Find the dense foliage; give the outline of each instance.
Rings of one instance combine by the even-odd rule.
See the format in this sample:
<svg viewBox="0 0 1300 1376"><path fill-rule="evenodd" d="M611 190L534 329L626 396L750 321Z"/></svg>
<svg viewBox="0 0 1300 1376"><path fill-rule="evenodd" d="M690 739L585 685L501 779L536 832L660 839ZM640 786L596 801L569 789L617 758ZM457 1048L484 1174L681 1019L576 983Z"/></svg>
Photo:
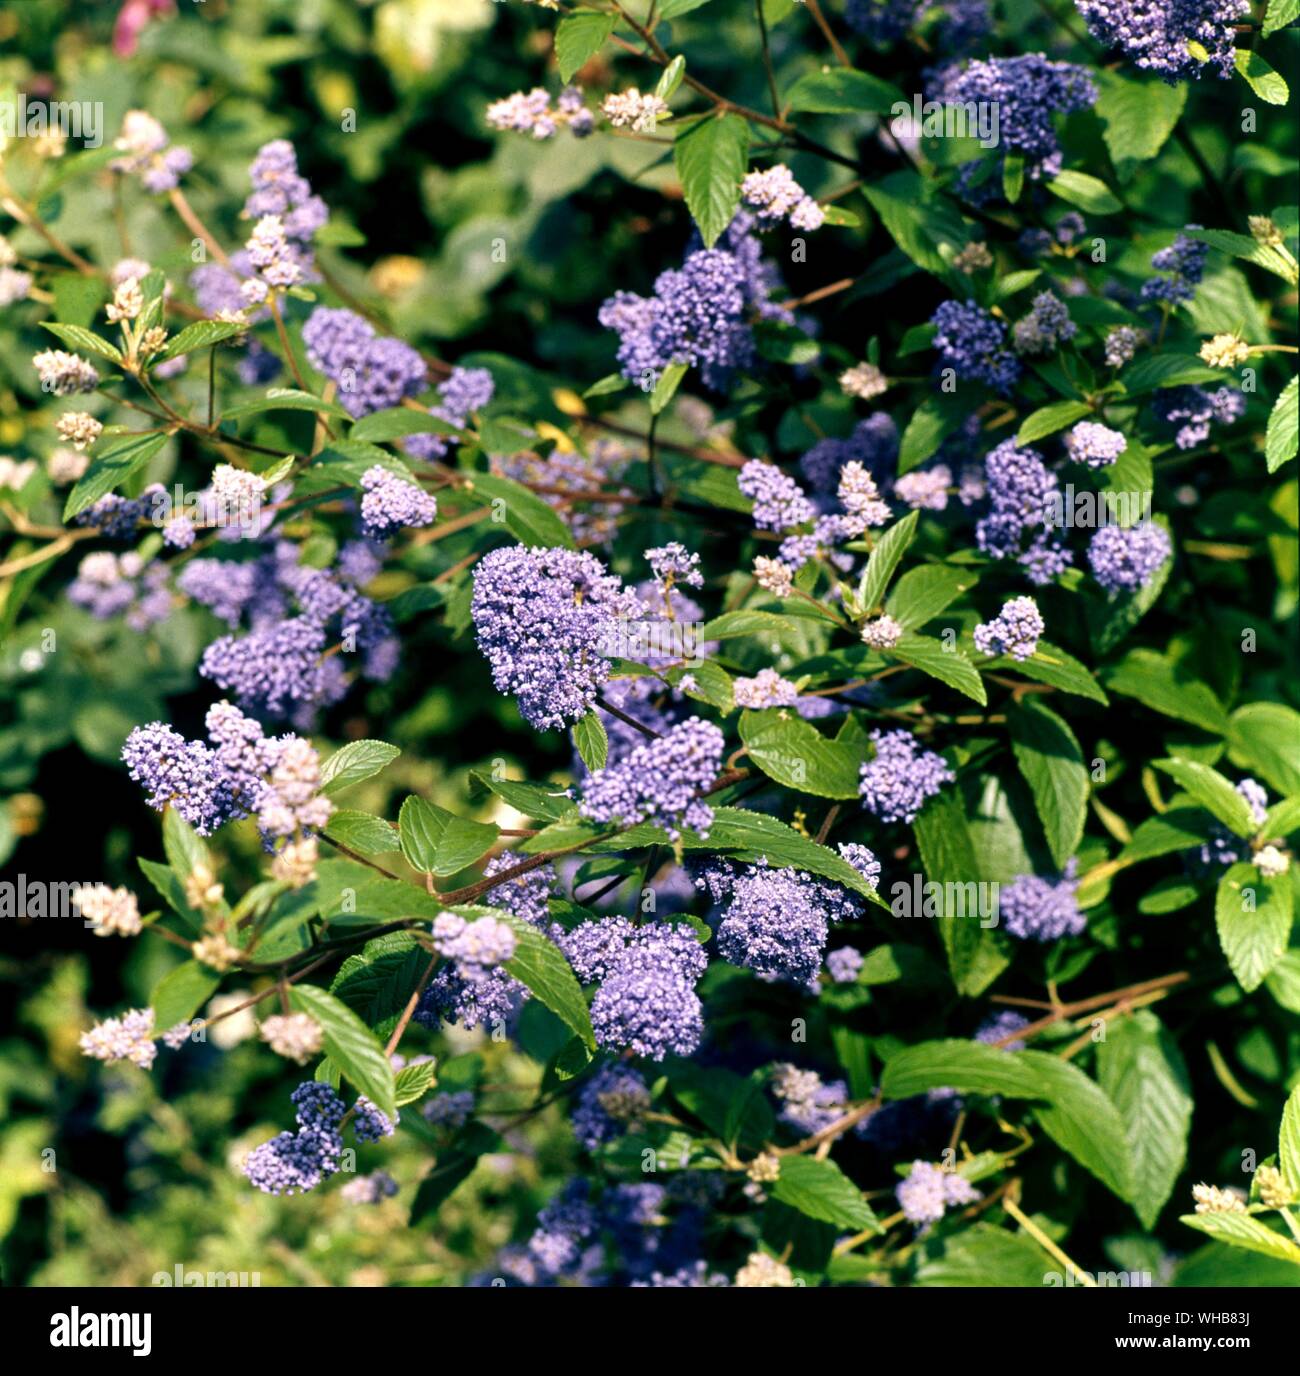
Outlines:
<svg viewBox="0 0 1300 1376"><path fill-rule="evenodd" d="M1289 94L1297 0L825 0L684 0L536 5L468 0L126 2L118 12L59 1L0 11L0 109L82 114L68 132L10 119L0 153L0 772L5 1056L0 1077L0 1226L7 1279L144 1285L177 1267L287 1284L730 1285L1300 1284L1300 945L1293 944L1300 800L1297 670L1297 152Z"/></svg>

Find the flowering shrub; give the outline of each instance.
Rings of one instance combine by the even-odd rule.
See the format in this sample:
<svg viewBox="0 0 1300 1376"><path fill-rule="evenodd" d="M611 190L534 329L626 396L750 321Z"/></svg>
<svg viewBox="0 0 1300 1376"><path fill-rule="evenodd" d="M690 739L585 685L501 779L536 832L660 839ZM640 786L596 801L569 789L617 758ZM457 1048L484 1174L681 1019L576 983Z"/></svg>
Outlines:
<svg viewBox="0 0 1300 1376"><path fill-rule="evenodd" d="M668 0L643 8L484 7L423 51L393 40L403 0L365 11L326 4L324 30L277 36L260 6L182 15L133 5L113 36L121 62L47 53L38 23L22 90L42 63L116 119L103 137L11 130L1 157L0 495L7 857L86 878L68 914L9 895L5 917L75 917L101 964L89 1015L49 1055L133 1144L122 1171L212 1186L278 1244L345 1206L383 1211L436 1241L438 1281L548 1286L1045 1285L1114 1268L1163 1284L1294 1283L1300 1261L1300 946L1293 945L1300 768L1294 629L1297 605L1296 159L1283 70L1296 56L1289 0L1047 3ZM4 1143L10 1221L56 1110ZM249 32L303 46L312 102L251 55ZM385 114L345 72L369 42L401 100ZM67 824L42 852L41 797ZM438 109L455 62L476 70ZM507 1205L481 1182L522 1181Z"/></svg>

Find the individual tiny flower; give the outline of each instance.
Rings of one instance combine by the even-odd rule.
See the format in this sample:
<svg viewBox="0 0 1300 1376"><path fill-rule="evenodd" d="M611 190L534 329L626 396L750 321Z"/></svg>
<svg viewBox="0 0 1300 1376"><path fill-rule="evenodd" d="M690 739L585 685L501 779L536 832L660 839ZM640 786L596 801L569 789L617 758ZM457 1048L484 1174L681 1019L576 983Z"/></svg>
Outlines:
<svg viewBox="0 0 1300 1376"><path fill-rule="evenodd" d="M1114 464L1127 448L1127 440L1123 434L1097 422L1082 421L1073 426L1066 436L1064 442L1068 457L1076 463L1082 463L1094 468L1101 468Z"/></svg>
<svg viewBox="0 0 1300 1376"><path fill-rule="evenodd" d="M1133 526L1103 525L1094 532L1088 548L1088 562L1094 576L1103 589L1110 593L1133 592L1147 585L1171 556L1172 548L1170 538L1164 527L1151 520L1144 520Z"/></svg>
<svg viewBox="0 0 1300 1376"><path fill-rule="evenodd" d="M974 272L992 267L995 259L984 242L972 241L953 257L952 266L959 271L971 276Z"/></svg>
<svg viewBox="0 0 1300 1376"><path fill-rule="evenodd" d="M797 1283L793 1273L788 1266L766 1253L754 1251L737 1273L734 1284L738 1288L795 1288Z"/></svg>
<svg viewBox="0 0 1300 1376"><path fill-rule="evenodd" d="M991 621L977 625L974 631L975 646L980 653L993 656L1008 655L1019 661L1028 660L1036 652L1038 641L1046 627L1036 602L1032 597L1025 596L1007 600L998 616Z"/></svg>
<svg viewBox="0 0 1300 1376"><path fill-rule="evenodd" d="M103 429L103 424L85 412L68 412L59 416L56 422L56 430L59 436L79 451L84 450L98 439Z"/></svg>
<svg viewBox="0 0 1300 1376"><path fill-rule="evenodd" d="M82 1035L78 1043L84 1055L107 1063L128 1060L142 1069L149 1069L156 1057L157 1047L154 1037L154 1012L152 1008L129 1011L121 1017L106 1020Z"/></svg>
<svg viewBox="0 0 1300 1376"><path fill-rule="evenodd" d="M385 539L401 528L430 525L437 517L437 500L416 485L381 465L375 465L362 474L361 485L366 495L361 500L362 532L368 539Z"/></svg>
<svg viewBox="0 0 1300 1376"><path fill-rule="evenodd" d="M1244 362L1250 354L1250 347L1237 334L1221 333L1204 342L1199 352L1199 356L1208 366L1228 369L1233 368Z"/></svg>
<svg viewBox="0 0 1300 1376"><path fill-rule="evenodd" d="M1241 1194L1231 1189L1224 1189L1203 1183L1193 1185L1192 1191L1196 1214L1247 1213L1247 1204Z"/></svg>
<svg viewBox="0 0 1300 1376"><path fill-rule="evenodd" d="M319 1024L306 1013L272 1015L262 1022L259 1029L261 1037L276 1054L301 1064L319 1053L322 1047L323 1031Z"/></svg>
<svg viewBox="0 0 1300 1376"><path fill-rule="evenodd" d="M1268 878L1275 878L1287 873L1290 863L1289 856L1277 847L1271 844L1262 847L1253 854L1253 861L1262 876Z"/></svg>
<svg viewBox="0 0 1300 1376"><path fill-rule="evenodd" d="M783 600L790 595L793 587L793 569L782 561L763 556L756 556L754 563L754 576L759 586L776 597Z"/></svg>
<svg viewBox="0 0 1300 1376"><path fill-rule="evenodd" d="M135 936L143 929L136 896L124 886L112 889L100 884L78 890L76 901L79 913L92 927L96 936Z"/></svg>
<svg viewBox="0 0 1300 1376"><path fill-rule="evenodd" d="M839 984L855 983L864 963L863 954L854 946L844 946L836 949L827 956L826 966L833 982Z"/></svg>
<svg viewBox="0 0 1300 1376"><path fill-rule="evenodd" d="M669 108L666 102L653 93L641 94L635 86L620 94L612 93L606 96L600 109L614 128L629 128L633 133L654 132L657 120L669 114Z"/></svg>
<svg viewBox="0 0 1300 1376"><path fill-rule="evenodd" d="M866 622L861 633L862 641L874 650L889 650L898 644L904 633L904 627L892 616L884 614Z"/></svg>
<svg viewBox="0 0 1300 1376"><path fill-rule="evenodd" d="M888 387L888 380L880 368L870 362L862 362L848 369L839 376L839 386L845 394L863 400L870 400L884 393Z"/></svg>
<svg viewBox="0 0 1300 1376"><path fill-rule="evenodd" d="M33 356L32 362L38 373L42 390L57 396L64 396L95 391L99 383L99 375L93 366L78 356L61 350L45 350Z"/></svg>
<svg viewBox="0 0 1300 1376"><path fill-rule="evenodd" d="M768 668L762 670L753 678L739 677L733 682L734 700L737 706L752 709L794 706L800 693L794 683L785 679L774 669Z"/></svg>
<svg viewBox="0 0 1300 1376"><path fill-rule="evenodd" d="M192 944L191 949L195 959L217 971L224 972L233 966L243 955L242 950L228 941L224 935L216 933L207 935Z"/></svg>
<svg viewBox="0 0 1300 1376"><path fill-rule="evenodd" d="M928 799L938 793L943 784L955 782L955 774L940 755L923 749L911 733L901 729L886 731L876 729L869 736L876 750L874 758L861 766L859 792L866 810L883 822L913 822Z"/></svg>

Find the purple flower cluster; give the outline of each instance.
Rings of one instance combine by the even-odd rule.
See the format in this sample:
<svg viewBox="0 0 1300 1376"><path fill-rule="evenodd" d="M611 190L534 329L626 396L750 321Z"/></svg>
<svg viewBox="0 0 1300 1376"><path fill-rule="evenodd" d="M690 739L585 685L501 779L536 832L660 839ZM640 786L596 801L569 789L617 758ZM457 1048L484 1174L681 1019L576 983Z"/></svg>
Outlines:
<svg viewBox="0 0 1300 1376"><path fill-rule="evenodd" d="M930 319L936 330L933 344L939 355L939 367L953 370L959 380L982 384L1003 395L1010 393L1020 375L1021 364L1008 347L1006 326L988 311L975 303L952 300L941 304Z"/></svg>
<svg viewBox="0 0 1300 1376"><path fill-rule="evenodd" d="M1199 386L1185 385L1159 390L1153 399L1153 412L1159 421L1176 427L1175 443L1179 449L1188 450L1207 441L1212 423L1230 424L1241 418L1246 408L1245 396L1233 387L1225 386L1210 392Z"/></svg>
<svg viewBox="0 0 1300 1376"><path fill-rule="evenodd" d="M113 144L119 155L110 162L111 169L120 173L139 176L143 187L154 195L177 188L180 179L193 165L193 153L186 147L171 145L169 137L161 124L144 110L130 110L125 114L120 134Z"/></svg>
<svg viewBox="0 0 1300 1376"><path fill-rule="evenodd" d="M725 743L724 734L713 724L694 716L675 725L663 735L640 744L620 762L595 772L588 780L580 810L583 816L598 822L628 825L647 821L664 828L675 842L683 826L705 838L713 819L713 810L696 796L711 786L719 774Z"/></svg>
<svg viewBox="0 0 1300 1376"><path fill-rule="evenodd" d="M925 1228L941 1219L949 1206L974 1203L982 1196L965 1177L934 1164L918 1160L913 1162L909 1175L896 1187L896 1195L905 1217L919 1228Z"/></svg>
<svg viewBox="0 0 1300 1376"><path fill-rule="evenodd" d="M610 666L600 647L615 638L617 618L637 616L640 601L592 555L560 548L511 546L491 551L476 567L471 610L480 649L488 660L498 692L515 694L522 717L538 730L561 727L582 717L594 704L596 693L609 677Z"/></svg>
<svg viewBox="0 0 1300 1376"><path fill-rule="evenodd" d="M974 1034L973 1040L986 1045L993 1045L1030 1025L1029 1019L1012 1009L1004 1009L992 1015L981 1023ZM1020 1039L1008 1041L1002 1049L1008 1052L1013 1052L1025 1049L1025 1042Z"/></svg>
<svg viewBox="0 0 1300 1376"><path fill-rule="evenodd" d="M895 468L899 450L899 433L896 423L887 412L876 412L856 424L850 436L845 439L827 437L818 441L800 457L799 464L804 478L815 492L823 494L834 492L838 486L842 469L849 462L858 462L880 482Z"/></svg>
<svg viewBox="0 0 1300 1376"><path fill-rule="evenodd" d="M999 910L1003 925L1008 934L1019 939L1048 942L1079 934L1086 928L1086 919L1079 909L1077 901L1077 862L1070 860L1059 880L1053 881L1032 875L1020 875L999 890Z"/></svg>
<svg viewBox="0 0 1300 1376"><path fill-rule="evenodd" d="M1161 275L1150 278L1141 286L1141 300L1174 306L1191 302L1202 279L1209 249L1208 244L1187 238L1185 234L1179 233L1171 245L1158 251L1152 256L1151 265ZM1187 229L1198 230L1199 225L1188 225Z"/></svg>
<svg viewBox="0 0 1300 1376"><path fill-rule="evenodd" d="M416 395L427 387L427 370L418 353L405 342L389 336L377 336L369 322L350 310L317 306L302 328L302 339L310 364L337 385L341 404L354 418L399 405L405 397Z"/></svg>
<svg viewBox="0 0 1300 1376"><path fill-rule="evenodd" d="M822 1131L844 1115L848 1104L848 1089L845 1080L824 1082L815 1071L798 1068L789 1063L779 1063L773 1067L772 1092L782 1106L778 1119L802 1134L812 1135Z"/></svg>
<svg viewBox="0 0 1300 1376"><path fill-rule="evenodd" d="M987 491L990 505L988 513L976 523L976 541L979 548L998 560L1014 556L1024 566L1032 583L1045 585L1072 563L1072 556L1048 521L1050 499L1058 489L1058 482L1034 449L1018 449L1012 439L1000 443L986 458Z"/></svg>
<svg viewBox="0 0 1300 1376"><path fill-rule="evenodd" d="M650 1104L650 1093L644 1077L636 1070L624 1065L610 1065L599 1069L581 1088L571 1118L575 1138L585 1150L594 1151L602 1145L619 1137L635 1126Z"/></svg>
<svg viewBox="0 0 1300 1376"><path fill-rule="evenodd" d="M753 502L753 519L756 528L776 531L787 530L813 520L815 509L798 483L772 463L755 459L747 462L740 470L738 484L741 493Z"/></svg>
<svg viewBox="0 0 1300 1376"><path fill-rule="evenodd" d="M1061 172L1062 156L1054 124L1055 116L1091 108L1099 93L1089 74L1078 65L1050 60L1039 52L1011 57L972 61L963 66L954 63L936 70L927 96L947 104L964 105L969 102L997 107L999 114L999 154L991 176L987 165L980 162L963 165L957 179L957 189L976 205L1001 198L1001 165L1012 153L1024 159L1024 175L1029 181L1049 180Z"/></svg>
<svg viewBox="0 0 1300 1376"><path fill-rule="evenodd" d="M299 1086L291 1096L298 1124L297 1132L284 1132L253 1150L243 1163L243 1173L258 1190L274 1195L289 1195L309 1192L337 1170L343 1147L339 1126L345 1112L344 1102L330 1086L319 1082L309 1081Z"/></svg>
<svg viewBox="0 0 1300 1376"><path fill-rule="evenodd" d="M930 797L937 795L943 784L955 782L955 774L940 755L923 749L911 733L902 729L887 731L876 729L869 736L876 749L874 758L861 766L859 790L865 809L882 822L913 822Z"/></svg>
<svg viewBox="0 0 1300 1376"><path fill-rule="evenodd" d="M1213 71L1221 78L1229 78L1234 70L1235 24L1250 14L1247 0L1077 0L1078 8L1093 35L1107 45L1121 49L1139 68L1157 73L1172 84L1183 78L1199 78L1204 72ZM1198 60L1189 48L1194 42L1209 55L1206 61Z"/></svg>
<svg viewBox="0 0 1300 1376"><path fill-rule="evenodd" d="M1019 661L1031 658L1037 649L1038 641L1045 629L1045 623L1033 597L1017 597L1006 602L998 616L991 621L977 625L974 632L974 643L980 653L988 655L1008 655Z"/></svg>
<svg viewBox="0 0 1300 1376"><path fill-rule="evenodd" d="M1171 556L1172 548L1170 538L1164 527L1151 520L1144 520L1132 526L1106 525L1099 527L1092 536L1087 553L1088 563L1097 582L1109 593L1132 592L1146 586Z"/></svg>
<svg viewBox="0 0 1300 1376"><path fill-rule="evenodd" d="M1066 436L1064 442L1067 454L1071 461L1095 468L1107 467L1114 464L1127 448L1127 440L1123 434L1097 422L1081 421L1072 427Z"/></svg>
<svg viewBox="0 0 1300 1376"><path fill-rule="evenodd" d="M100 551L86 556L80 563L76 578L68 585L67 594L70 603L87 611L98 620L107 620L124 613L127 626L133 631L142 632L168 618L173 610L173 597L166 565L156 562L147 564L139 554L130 551L119 556L107 551Z"/></svg>
<svg viewBox="0 0 1300 1376"><path fill-rule="evenodd" d="M286 238L294 241L300 253L328 220L328 209L320 197L313 194L309 183L298 171L296 152L289 140L279 139L267 143L259 149L248 171L252 188L243 208L244 216L255 221L267 216L279 217ZM309 258L300 262L304 270L310 266Z"/></svg>
<svg viewBox="0 0 1300 1376"><path fill-rule="evenodd" d="M438 402L430 407L430 414L459 429L465 427L472 415L482 410L492 399L495 385L489 369L454 367L450 374L437 388ZM455 441L452 437L431 432L414 434L405 439L406 452L418 459L441 459L449 452Z"/></svg>
<svg viewBox="0 0 1300 1376"><path fill-rule="evenodd" d="M386 539L399 529L429 525L436 519L437 511L436 499L389 469L377 464L366 471L361 478L361 486L365 494L361 502L362 534L370 539Z"/></svg>
<svg viewBox="0 0 1300 1376"><path fill-rule="evenodd" d="M864 963L864 958L859 950L852 946L844 946L831 951L826 959L826 968L833 982L839 984L850 984L856 982Z"/></svg>
<svg viewBox="0 0 1300 1376"><path fill-rule="evenodd" d="M1071 319L1065 304L1051 291L1043 291L1034 298L1030 313L1017 322L1014 329L1014 341L1017 351L1023 354L1040 355L1053 352L1077 333L1077 327Z"/></svg>

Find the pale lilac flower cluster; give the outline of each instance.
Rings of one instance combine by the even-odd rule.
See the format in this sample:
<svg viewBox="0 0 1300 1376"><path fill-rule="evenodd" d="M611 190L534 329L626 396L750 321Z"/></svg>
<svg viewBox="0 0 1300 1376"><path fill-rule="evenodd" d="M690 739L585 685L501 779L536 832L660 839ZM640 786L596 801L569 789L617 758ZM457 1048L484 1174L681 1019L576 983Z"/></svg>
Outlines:
<svg viewBox="0 0 1300 1376"><path fill-rule="evenodd" d="M1062 170L1062 155L1055 128L1055 116L1091 108L1099 93L1086 69L1073 64L1049 60L1041 52L954 64L935 69L927 96L949 104L996 105L999 111L998 152L992 170L982 161L963 165L955 182L959 191L976 205L1002 198L1001 168L1007 156L1017 155L1024 159L1024 175L1029 181L1050 180Z"/></svg>
<svg viewBox="0 0 1300 1376"><path fill-rule="evenodd" d="M118 555L108 551L98 551L82 559L76 576L67 589L68 600L101 621L123 614L130 629L140 632L167 619L173 610L173 598L165 565L156 562L147 564L138 553L130 552Z"/></svg>
<svg viewBox="0 0 1300 1376"><path fill-rule="evenodd" d="M1073 462L1085 464L1093 468L1112 466L1127 449L1127 440L1122 433L1097 422L1080 421L1066 435L1064 442L1067 455Z"/></svg>
<svg viewBox="0 0 1300 1376"><path fill-rule="evenodd" d="M488 915L469 921L454 913L444 912L432 924L433 939L443 957L454 962L456 975L467 982L477 983L488 978L513 957L517 945L513 928L501 919Z"/></svg>
<svg viewBox="0 0 1300 1376"><path fill-rule="evenodd" d="M863 464L856 460L850 460L840 471L837 494L839 500L855 527L855 533L887 523L893 514L888 505L880 496L875 479Z"/></svg>
<svg viewBox="0 0 1300 1376"><path fill-rule="evenodd" d="M586 714L594 704L596 693L609 677L610 666L600 647L615 639L617 618L638 616L641 602L591 554L554 548L511 546L491 551L476 566L471 610L480 649L488 660L498 692L515 694L522 717L538 730L562 727Z"/></svg>
<svg viewBox="0 0 1300 1376"><path fill-rule="evenodd" d="M1132 526L1106 525L1099 527L1092 536L1087 553L1089 566L1098 583L1109 593L1132 592L1146 586L1171 556L1172 548L1170 538L1165 528L1152 520L1143 520Z"/></svg>
<svg viewBox="0 0 1300 1376"><path fill-rule="evenodd" d="M764 171L753 171L747 174L742 182L741 193L744 200L756 210L759 221L774 222L787 219L794 228L807 231L818 229L824 221L825 215L820 205L803 190L785 164L778 164Z"/></svg>
<svg viewBox="0 0 1300 1376"><path fill-rule="evenodd" d="M1151 265L1161 275L1150 278L1141 286L1141 300L1174 306L1191 302L1202 279L1209 249L1208 244L1187 238L1185 234L1179 233L1171 245L1158 251L1152 256ZM1200 230L1200 225L1187 225L1188 230Z"/></svg>
<svg viewBox="0 0 1300 1376"><path fill-rule="evenodd" d="M928 799L938 794L943 785L955 781L955 774L940 755L923 749L911 733L903 728L887 731L876 729L869 735L875 749L874 759L861 765L859 791L865 809L882 822L913 822Z"/></svg>
<svg viewBox="0 0 1300 1376"><path fill-rule="evenodd" d="M405 342L389 336L378 336L369 321L349 310L317 306L302 328L302 339L310 365L337 384L341 404L356 418L399 405L404 398L416 395L427 387L427 370L418 353Z"/></svg>
<svg viewBox="0 0 1300 1376"><path fill-rule="evenodd" d="M353 1129L358 1142L370 1143L395 1134L396 1123L374 1105L365 1095L358 1097L354 1108ZM400 1114L396 1117L400 1122Z"/></svg>
<svg viewBox="0 0 1300 1376"><path fill-rule="evenodd" d="M778 1119L803 1134L812 1135L822 1131L844 1115L848 1105L847 1082L840 1080L824 1082L815 1071L798 1068L789 1063L781 1062L772 1067L772 1092L782 1106Z"/></svg>
<svg viewBox="0 0 1300 1376"><path fill-rule="evenodd" d="M763 460L754 459L747 462L740 470L738 484L741 493L753 502L753 520L756 528L777 531L787 530L811 521L816 514L815 509L798 483L774 464Z"/></svg>
<svg viewBox="0 0 1300 1376"><path fill-rule="evenodd" d="M430 414L459 429L464 428L472 415L482 410L491 400L494 393L494 382L491 372L485 368L467 368L457 366L437 388L438 400L430 409ZM425 459L443 458L451 449L456 440L449 436L430 432L409 435L405 441L406 451L414 457Z"/></svg>
<svg viewBox="0 0 1300 1376"><path fill-rule="evenodd" d="M1176 426L1175 443L1179 449L1187 450L1207 442L1212 424L1232 424L1246 412L1245 396L1233 387L1225 386L1210 392L1199 386L1185 385L1158 390L1151 405L1156 418L1166 424Z"/></svg>
<svg viewBox="0 0 1300 1376"><path fill-rule="evenodd" d="M855 946L843 946L831 951L826 959L826 967L832 981L837 984L850 984L856 982L864 963L863 955Z"/></svg>
<svg viewBox="0 0 1300 1376"><path fill-rule="evenodd" d="M1212 72L1226 80L1234 71L1235 25L1250 14L1247 0L1077 0L1078 8L1093 35L1107 45L1121 49L1139 68L1158 74L1170 83ZM1208 60L1198 60L1189 47L1194 43L1208 54Z"/></svg>
<svg viewBox="0 0 1300 1376"><path fill-rule="evenodd" d="M931 468L913 470L895 480L892 495L912 509L942 511L946 509L953 480L951 471L946 464L936 464Z"/></svg>
<svg viewBox="0 0 1300 1376"><path fill-rule="evenodd" d="M899 642L904 634L904 627L894 617L884 614L864 623L861 634L861 639L869 648L880 651L892 650Z"/></svg>
<svg viewBox="0 0 1300 1376"><path fill-rule="evenodd" d="M267 215L278 217L285 234L303 256L298 260L305 276L312 263L306 247L328 219L328 210L322 198L313 194L309 182L299 173L296 152L288 140L278 139L268 142L259 149L249 169L249 177L252 188L243 208L244 216L256 221Z"/></svg>
<svg viewBox="0 0 1300 1376"><path fill-rule="evenodd" d="M1078 907L1077 896L1078 887L1077 862L1071 859L1060 879L1053 881L1033 875L1021 875L999 889L999 910L1005 932L1018 939L1048 942L1079 934L1085 929L1087 920Z"/></svg>
<svg viewBox="0 0 1300 1376"><path fill-rule="evenodd" d="M645 557L656 579L669 586L680 584L684 586L699 588L704 586L704 577L699 568L700 558L698 553L688 552L680 542L673 541L661 547L645 550Z"/></svg>
<svg viewBox="0 0 1300 1376"><path fill-rule="evenodd" d="M551 138L563 124L575 137L586 137L594 126L594 117L584 104L580 88L569 86L562 90L553 107L549 93L543 88L534 88L527 92L518 92L490 104L486 111L486 121L492 129L527 133L539 141Z"/></svg>
<svg viewBox="0 0 1300 1376"><path fill-rule="evenodd" d="M721 731L713 724L695 716L670 728L664 735L645 741L618 763L594 772L587 782L580 810L583 816L598 822L628 825L647 821L664 828L675 842L684 826L705 838L713 821L713 810L697 796L712 785L718 775L726 742Z"/></svg>
<svg viewBox="0 0 1300 1376"><path fill-rule="evenodd" d="M169 137L161 124L144 110L130 110L125 114L120 134L113 144L120 155L110 162L111 169L120 173L139 176L144 188L155 195L178 187L180 178L193 167L193 155L189 148L171 145Z"/></svg>
<svg viewBox="0 0 1300 1376"><path fill-rule="evenodd" d="M974 644L980 653L993 656L1007 655L1019 661L1032 658L1046 625L1033 597L1022 596L1007 601L998 616L991 621L978 624L974 631Z"/></svg>
<svg viewBox="0 0 1300 1376"><path fill-rule="evenodd" d="M475 1095L472 1090L440 1092L428 1100L421 1108L422 1116L430 1125L454 1130L464 1125L474 1113Z"/></svg>
<svg viewBox="0 0 1300 1376"><path fill-rule="evenodd" d="M733 682L734 701L738 707L753 709L794 706L800 694L795 684L784 678L775 669L765 668L753 677L738 677Z"/></svg>
<svg viewBox="0 0 1300 1376"><path fill-rule="evenodd" d="M491 890L491 903L545 932L550 921L549 902L551 890L556 878L555 867L547 863L501 883ZM483 873L486 878L493 877L515 867L530 857L507 849L492 857L484 867Z"/></svg>
<svg viewBox="0 0 1300 1376"><path fill-rule="evenodd" d="M993 1045L1019 1032L1030 1025L1030 1020L1021 1014L1011 1009L1004 1009L992 1015L980 1024L973 1036L973 1040L986 1045ZM1018 1038L1007 1042L1001 1049L1009 1053L1025 1049L1026 1044L1024 1040Z"/></svg>
<svg viewBox="0 0 1300 1376"><path fill-rule="evenodd" d="M932 1163L915 1160L908 1175L896 1188L896 1195L905 1217L919 1228L925 1228L941 1219L948 1207L973 1203L981 1198L980 1192L964 1177Z"/></svg>
<svg viewBox="0 0 1300 1376"><path fill-rule="evenodd" d="M1070 317L1066 306L1053 292L1045 291L1038 294L1034 299L1030 313L1017 322L1014 328L1014 341L1016 350L1022 354L1041 355L1053 352L1077 333L1077 327Z"/></svg>
<svg viewBox="0 0 1300 1376"><path fill-rule="evenodd" d="M398 1191L397 1182L384 1171L378 1171L366 1176L360 1176L344 1185L338 1194L348 1203L360 1205L377 1205L384 1199L394 1196Z"/></svg>
<svg viewBox="0 0 1300 1376"><path fill-rule="evenodd" d="M88 362L77 355L61 350L49 349L40 352L32 356L32 363L37 371L42 390L57 396L65 396L93 392L99 384L99 377L95 368Z"/></svg>
<svg viewBox="0 0 1300 1376"><path fill-rule="evenodd" d="M982 307L972 302L951 300L941 304L930 319L936 330L933 344L939 355L940 367L953 370L959 380L982 384L1003 395L1010 393L1020 375L1021 364L1007 345L1007 333L1005 325Z"/></svg>
<svg viewBox="0 0 1300 1376"><path fill-rule="evenodd" d="M985 461L989 510L976 524L977 547L999 560L1014 556L1026 570L1030 581L1042 587L1072 563L1072 556L1055 529L1048 525L1049 502L1060 485L1034 449L1017 449L1014 440L1004 441L988 454Z"/></svg>
<svg viewBox="0 0 1300 1376"><path fill-rule="evenodd" d="M121 1018L108 1019L82 1034L78 1042L83 1055L108 1063L126 1060L145 1070L150 1068L157 1054L154 1023L155 1015L152 1008L127 1011Z"/></svg>
<svg viewBox="0 0 1300 1376"><path fill-rule="evenodd" d="M32 279L30 274L16 269L8 265L0 264L0 309L8 308L17 302L26 299L31 289Z"/></svg>
<svg viewBox="0 0 1300 1376"><path fill-rule="evenodd" d="M652 93L641 94L635 86L621 93L609 93L602 102L601 110L613 128L629 128L633 133L654 132L658 120L669 114L669 107L663 99Z"/></svg>
<svg viewBox="0 0 1300 1376"><path fill-rule="evenodd" d="M383 540L402 528L427 526L437 518L437 500L416 485L377 463L363 474L360 481L365 494L361 502L362 534L370 540Z"/></svg>

